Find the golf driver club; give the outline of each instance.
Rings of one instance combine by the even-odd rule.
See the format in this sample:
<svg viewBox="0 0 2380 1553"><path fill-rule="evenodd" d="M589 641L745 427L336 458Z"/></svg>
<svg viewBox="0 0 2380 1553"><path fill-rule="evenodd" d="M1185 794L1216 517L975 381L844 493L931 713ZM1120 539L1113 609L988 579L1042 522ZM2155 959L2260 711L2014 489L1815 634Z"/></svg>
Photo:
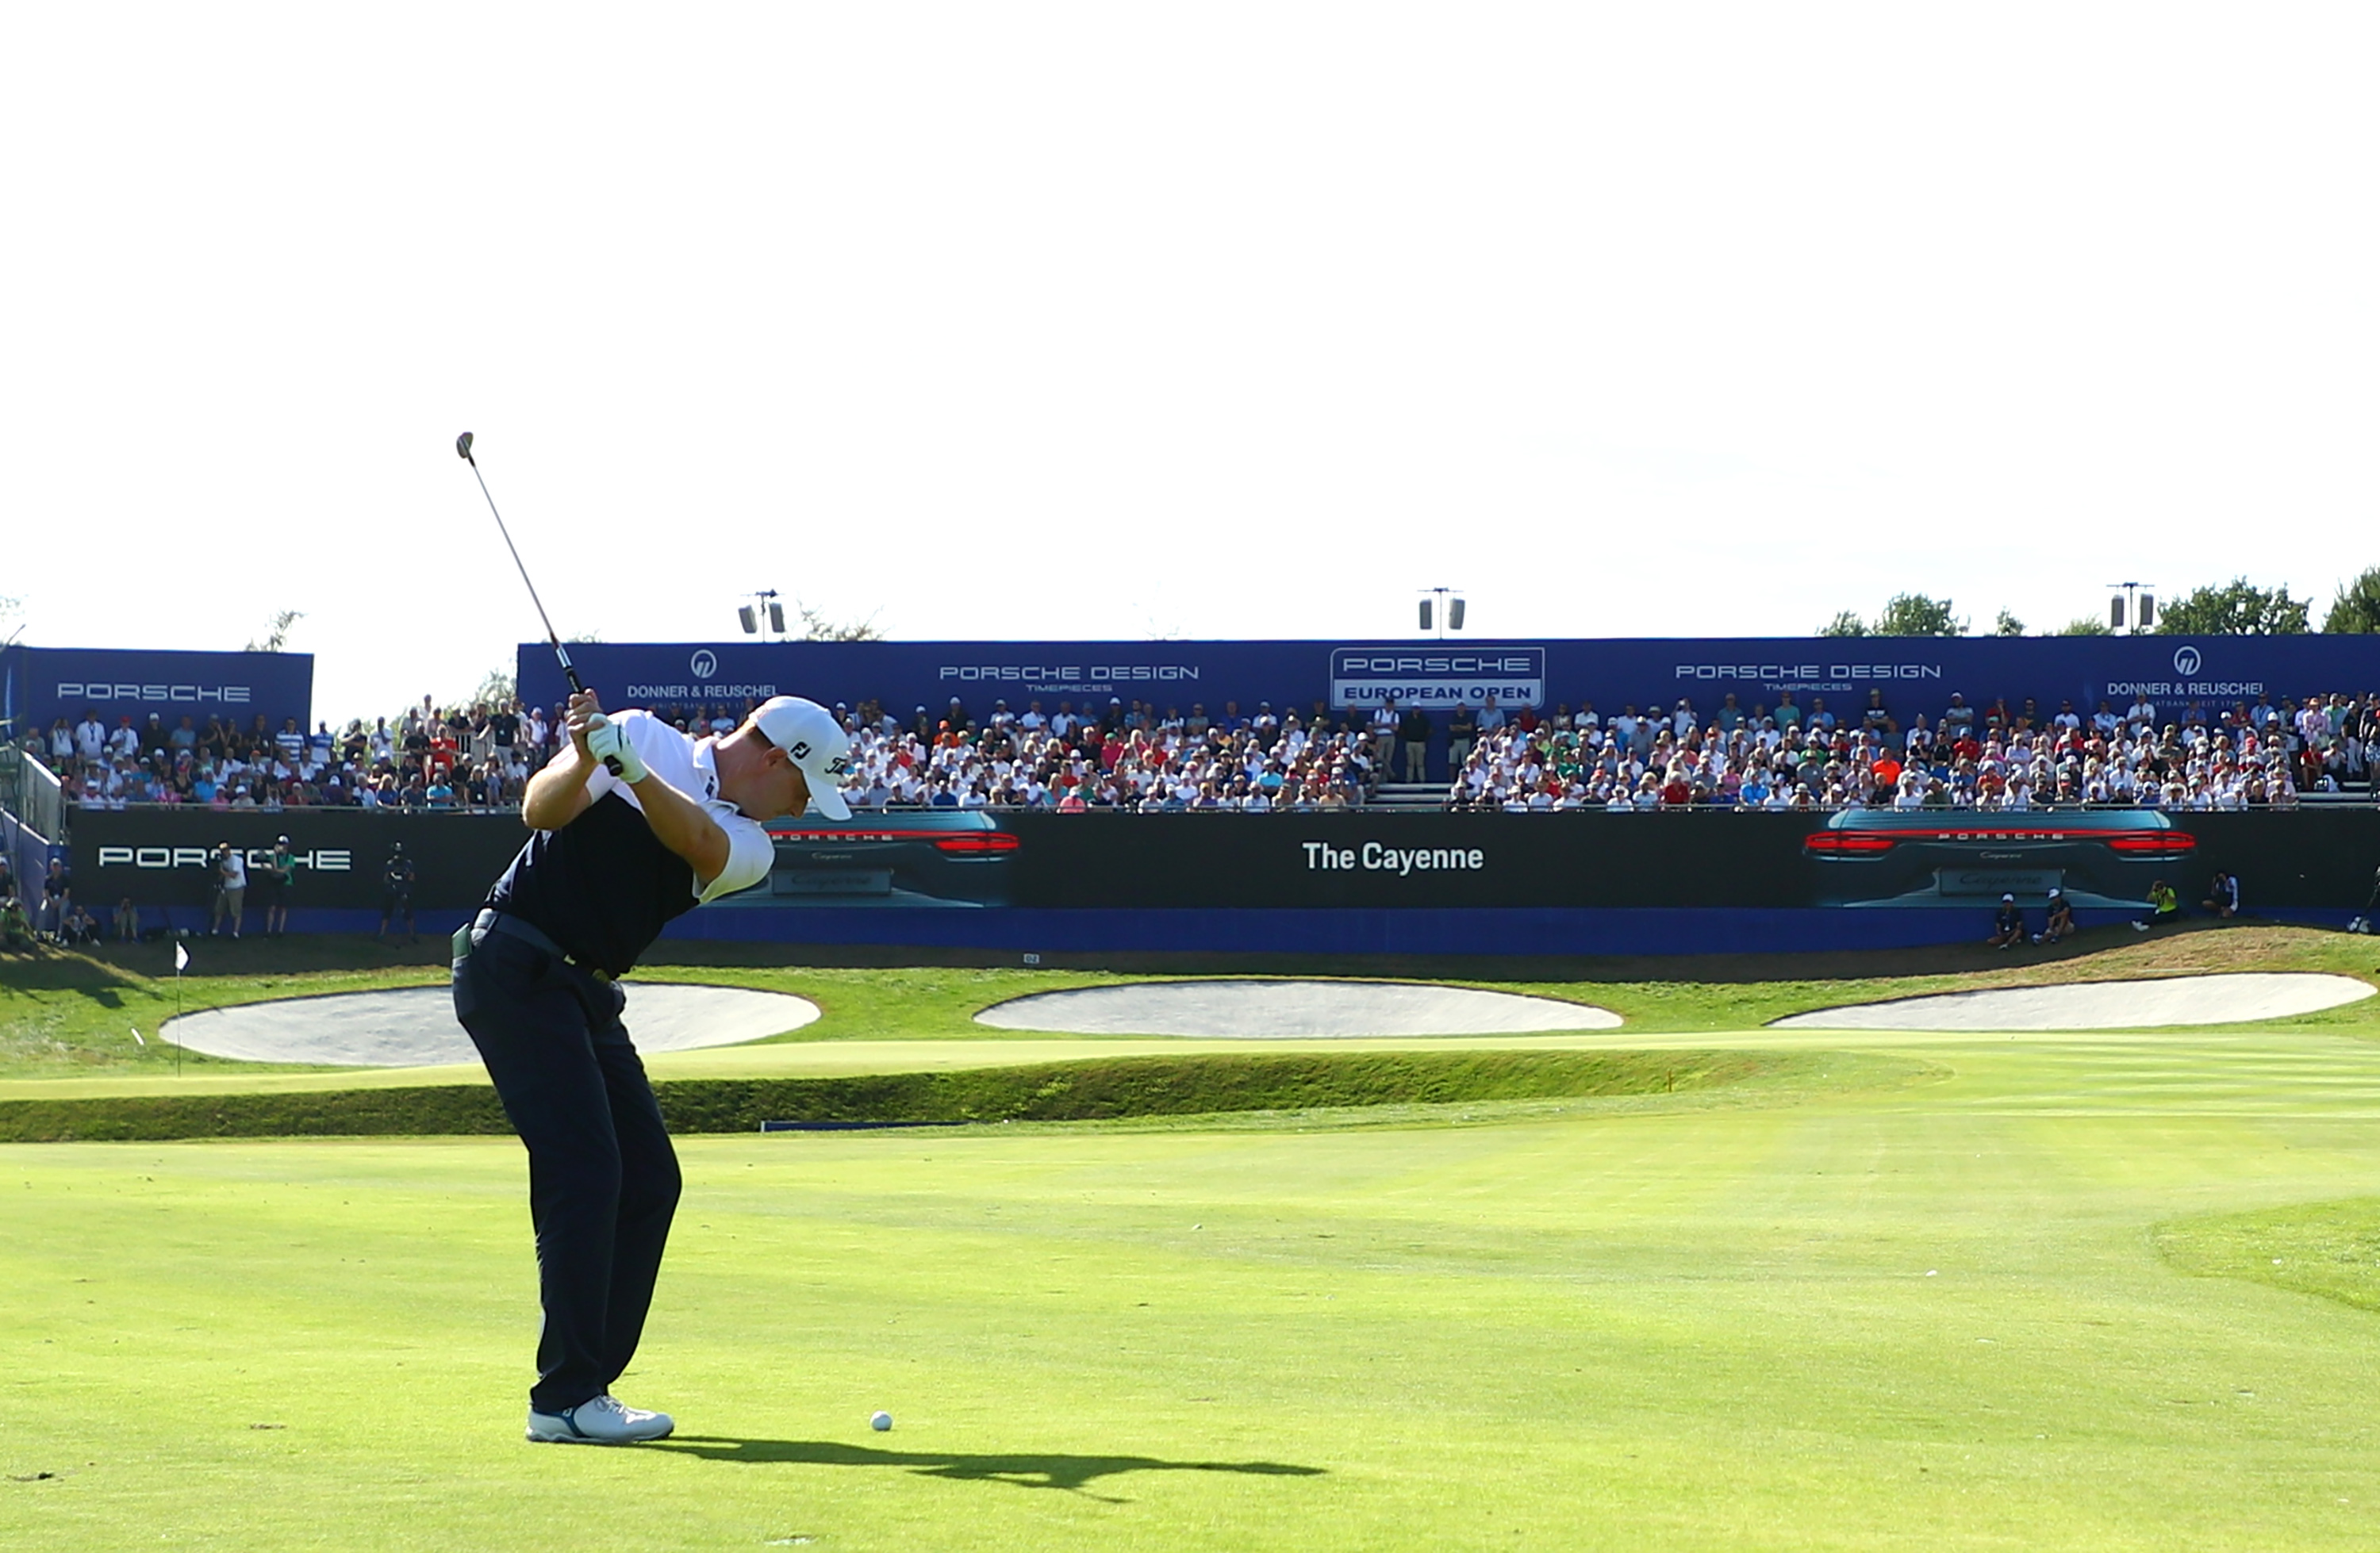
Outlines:
<svg viewBox="0 0 2380 1553"><path fill-rule="evenodd" d="M467 431L457 437L455 443L456 454L470 465L489 506L548 634L548 638L573 693L583 693L585 688L564 644L555 631L488 489L472 453L474 434ZM623 768L617 758L606 758L605 768L616 776Z"/></svg>

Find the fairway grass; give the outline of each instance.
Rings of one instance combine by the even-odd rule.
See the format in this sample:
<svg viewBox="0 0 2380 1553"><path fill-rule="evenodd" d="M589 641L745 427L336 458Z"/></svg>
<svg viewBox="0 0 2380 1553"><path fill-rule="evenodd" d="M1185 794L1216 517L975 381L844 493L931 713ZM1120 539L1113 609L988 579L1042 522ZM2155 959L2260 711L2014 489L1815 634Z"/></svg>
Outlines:
<svg viewBox="0 0 2380 1553"><path fill-rule="evenodd" d="M1392 1126L1066 1127L684 1139L687 1192L646 1345L621 1394L678 1414L674 1441L622 1452L528 1447L518 1437L536 1318L520 1149L507 1139L0 1147L10 1270L0 1294L0 1548L1129 1549L2336 1548L2368 1545L2380 1501L2380 1316L2344 1296L2230 1273L2275 1243L2365 1246L2380 1166L2380 1044L2315 1026L2189 1035L1910 1041L1930 1082L1809 1090L1791 1104L1516 1113L1415 1110Z"/></svg>

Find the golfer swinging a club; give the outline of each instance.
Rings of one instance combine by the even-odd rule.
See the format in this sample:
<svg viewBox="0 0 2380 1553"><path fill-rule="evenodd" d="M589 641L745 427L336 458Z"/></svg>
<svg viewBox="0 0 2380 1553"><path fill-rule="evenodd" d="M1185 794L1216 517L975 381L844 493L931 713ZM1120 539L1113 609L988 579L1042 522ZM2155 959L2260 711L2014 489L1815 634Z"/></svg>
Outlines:
<svg viewBox="0 0 2380 1553"><path fill-rule="evenodd" d="M638 1345L680 1187L679 1169L653 1093L622 1020L625 996L617 984L673 917L766 878L774 857L764 819L815 808L835 820L849 818L838 783L845 769L847 736L826 710L808 700L780 696L764 703L730 734L697 741L640 710L604 715L593 692L577 692L567 703L568 747L528 783L521 813L534 833L492 889L474 922L455 934L452 985L456 1014L480 1053L509 1119L527 1147L543 1320L526 1430L529 1441L622 1444L666 1437L674 1426L667 1414L625 1407L609 1393Z"/></svg>

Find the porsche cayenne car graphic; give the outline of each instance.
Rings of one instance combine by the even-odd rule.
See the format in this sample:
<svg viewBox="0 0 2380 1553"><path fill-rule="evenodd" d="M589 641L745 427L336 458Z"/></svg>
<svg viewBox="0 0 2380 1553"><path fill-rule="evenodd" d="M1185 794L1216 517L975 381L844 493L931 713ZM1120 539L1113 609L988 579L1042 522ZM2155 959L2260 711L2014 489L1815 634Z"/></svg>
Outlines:
<svg viewBox="0 0 2380 1553"><path fill-rule="evenodd" d="M996 818L978 810L930 810L855 813L848 821L832 821L819 816L780 818L767 826L776 850L772 872L762 883L725 898L725 903L752 905L977 907L1007 904L1018 836L999 828Z"/></svg>
<svg viewBox="0 0 2380 1553"><path fill-rule="evenodd" d="M2160 877L2179 885L2196 851L2197 840L2162 811L2131 809L1979 812L1923 810L1841 810L1802 842L1817 904L1825 905L1985 906L2006 892L2034 904L2060 888L2077 907L2137 907L2146 904L2148 887Z"/></svg>

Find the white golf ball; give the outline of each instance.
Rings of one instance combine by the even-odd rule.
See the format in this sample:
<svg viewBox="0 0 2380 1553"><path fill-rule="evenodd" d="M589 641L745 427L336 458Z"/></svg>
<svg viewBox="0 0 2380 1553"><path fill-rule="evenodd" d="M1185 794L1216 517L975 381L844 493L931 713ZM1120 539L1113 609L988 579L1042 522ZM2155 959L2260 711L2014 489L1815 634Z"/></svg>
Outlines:
<svg viewBox="0 0 2380 1553"><path fill-rule="evenodd" d="M889 1412L880 1411L873 1413L869 1421L871 1429L878 1432L888 1432L892 1426L892 1419Z"/></svg>

